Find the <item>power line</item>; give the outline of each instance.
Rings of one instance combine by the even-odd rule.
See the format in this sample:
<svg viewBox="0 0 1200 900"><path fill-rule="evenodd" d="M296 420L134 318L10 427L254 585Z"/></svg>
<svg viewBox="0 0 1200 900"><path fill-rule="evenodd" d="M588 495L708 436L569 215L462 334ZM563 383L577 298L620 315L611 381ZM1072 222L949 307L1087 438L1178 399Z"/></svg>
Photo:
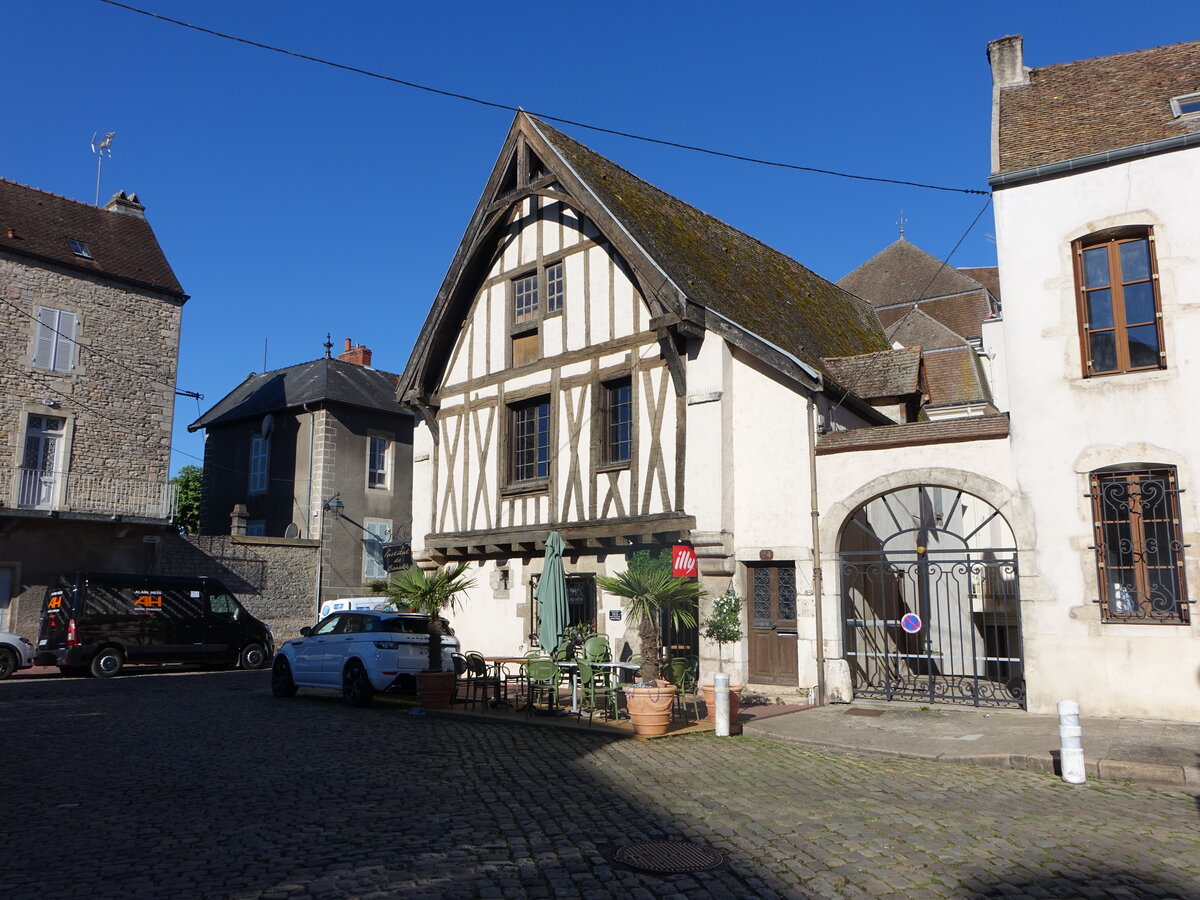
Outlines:
<svg viewBox="0 0 1200 900"><path fill-rule="evenodd" d="M948 192L990 196L988 191L944 186L905 180L855 174L736 154L590 124L545 113L526 111L538 118L625 138L754 164L863 181L882 183ZM487 107L514 112L521 111L521 107L495 102L402 79L353 66L263 43L190 23L112 0L100 0L100 2L135 13L223 39L418 90Z"/></svg>
<svg viewBox="0 0 1200 900"><path fill-rule="evenodd" d="M991 195L987 200L950 252L942 261L941 265L929 282L925 287L917 299L919 301L923 299L951 258L975 226L984 213L989 207L992 201Z"/></svg>

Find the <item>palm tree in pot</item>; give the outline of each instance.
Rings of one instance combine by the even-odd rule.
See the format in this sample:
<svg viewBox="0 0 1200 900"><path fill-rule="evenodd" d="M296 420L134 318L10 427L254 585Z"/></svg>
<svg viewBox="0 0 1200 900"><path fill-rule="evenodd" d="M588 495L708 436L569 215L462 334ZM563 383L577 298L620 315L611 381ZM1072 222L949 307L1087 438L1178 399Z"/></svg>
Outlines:
<svg viewBox="0 0 1200 900"><path fill-rule="evenodd" d="M414 565L391 575L387 581L376 581L371 584L372 591L388 596L388 605L398 610L409 610L429 616L428 629L428 663L426 671L418 674L418 687L422 705L440 704L443 692L447 707L453 690L455 675L452 669L447 673L443 668L442 639L445 635L443 613L456 609L462 593L474 586L474 579L464 576L468 563L461 562L429 573ZM434 691L437 696L426 697L422 684ZM421 677L434 673L434 678Z"/></svg>

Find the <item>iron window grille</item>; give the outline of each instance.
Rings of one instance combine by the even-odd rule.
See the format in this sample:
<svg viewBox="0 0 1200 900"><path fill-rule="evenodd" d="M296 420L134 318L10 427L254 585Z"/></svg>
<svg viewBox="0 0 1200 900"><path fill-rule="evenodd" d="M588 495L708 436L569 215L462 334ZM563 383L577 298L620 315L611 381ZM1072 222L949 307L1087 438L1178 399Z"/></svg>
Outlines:
<svg viewBox="0 0 1200 900"><path fill-rule="evenodd" d="M1103 622L1184 625L1189 622L1183 551L1176 472L1172 466L1129 470L1092 472L1091 481L1101 616Z"/></svg>
<svg viewBox="0 0 1200 900"><path fill-rule="evenodd" d="M510 408L510 441L511 457L510 474L512 483L545 480L548 476L550 449L550 429L549 400L545 398Z"/></svg>
<svg viewBox="0 0 1200 900"><path fill-rule="evenodd" d="M1149 227L1097 234L1075 242L1077 299L1085 377L1151 370L1167 367L1163 347L1162 318L1153 235Z"/></svg>

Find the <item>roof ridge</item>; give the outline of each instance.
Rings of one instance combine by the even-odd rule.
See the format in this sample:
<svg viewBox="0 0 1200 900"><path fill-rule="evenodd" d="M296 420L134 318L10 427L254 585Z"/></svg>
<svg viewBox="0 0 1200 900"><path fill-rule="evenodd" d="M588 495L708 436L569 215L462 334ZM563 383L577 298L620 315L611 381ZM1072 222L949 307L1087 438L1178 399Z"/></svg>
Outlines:
<svg viewBox="0 0 1200 900"><path fill-rule="evenodd" d="M56 199L62 200L82 206L96 211L105 212L106 210L102 207L49 191L9 179L0 176L0 182L5 183L28 190L34 191Z"/></svg>
<svg viewBox="0 0 1200 900"><path fill-rule="evenodd" d="M1194 45L1200 45L1200 40L1193 40L1164 44L1149 48L1143 48L1115 53L1098 55L1081 59L1030 67L1033 72L1065 67L1121 57L1128 57L1156 52L1166 49L1171 49Z"/></svg>

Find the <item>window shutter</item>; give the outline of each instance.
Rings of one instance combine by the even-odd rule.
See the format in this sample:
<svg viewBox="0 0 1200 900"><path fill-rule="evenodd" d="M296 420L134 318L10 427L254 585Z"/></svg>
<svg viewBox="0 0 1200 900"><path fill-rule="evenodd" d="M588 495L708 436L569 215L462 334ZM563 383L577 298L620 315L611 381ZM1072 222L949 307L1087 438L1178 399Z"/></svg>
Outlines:
<svg viewBox="0 0 1200 900"><path fill-rule="evenodd" d="M54 358L54 370L61 372L70 372L74 366L75 343L77 322L77 316L71 313L58 312L58 334L52 336L58 341Z"/></svg>
<svg viewBox="0 0 1200 900"><path fill-rule="evenodd" d="M38 325L33 364L40 368L52 369L55 347L55 335L54 331L57 311L51 308L38 307Z"/></svg>

